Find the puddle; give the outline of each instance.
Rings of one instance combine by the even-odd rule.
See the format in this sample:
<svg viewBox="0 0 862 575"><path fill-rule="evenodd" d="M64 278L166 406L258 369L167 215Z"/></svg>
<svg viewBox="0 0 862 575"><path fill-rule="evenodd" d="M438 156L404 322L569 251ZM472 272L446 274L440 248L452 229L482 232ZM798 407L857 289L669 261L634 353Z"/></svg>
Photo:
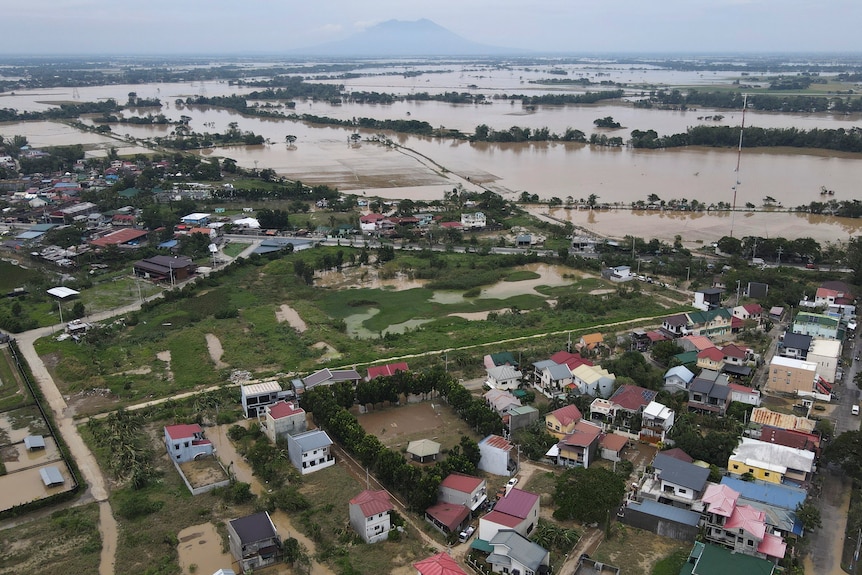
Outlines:
<svg viewBox="0 0 862 575"><path fill-rule="evenodd" d="M519 295L529 294L542 296L535 288L542 286L548 286L552 287L568 285L574 282L574 278L563 278L564 273L570 275L574 273L571 269L559 266L544 264L530 264L517 269L533 272L539 274L538 278L512 282L502 281L482 290L479 298L496 299L504 299Z"/></svg>
<svg viewBox="0 0 862 575"><path fill-rule="evenodd" d="M297 330L300 333L306 332L307 326L303 319L299 316L298 312L286 304L282 304L275 312L276 320L280 323L288 322L290 326Z"/></svg>
<svg viewBox="0 0 862 575"><path fill-rule="evenodd" d="M228 552L222 551L222 541L215 526L211 522L198 525L191 526L180 531L177 535L179 542L177 548L179 556L179 564L183 574L209 575L223 568L226 569L232 567L234 557Z"/></svg>
<svg viewBox="0 0 862 575"><path fill-rule="evenodd" d="M347 329L347 334L351 337L359 339L370 339L379 337L381 334L392 333L403 333L409 329L413 329L426 323L433 321L432 319L412 319L396 324L391 324L380 332L374 332L364 327L363 323L380 313L379 308L369 308L366 312L350 315L344 319Z"/></svg>
<svg viewBox="0 0 862 575"><path fill-rule="evenodd" d="M491 313L503 313L509 311L508 307L503 309L482 311L478 312L462 312L449 314L449 316L455 317L459 317L471 321L480 321L487 320L488 315Z"/></svg>
<svg viewBox="0 0 862 575"><path fill-rule="evenodd" d="M9 445L22 442L29 435L45 435L48 431L46 425L39 415L38 410L33 406L8 411L0 415L0 444L5 445Z"/></svg>
<svg viewBox="0 0 862 575"><path fill-rule="evenodd" d="M311 347L324 350L324 354L318 359L318 362L324 362L340 358L342 354L339 353L336 348L324 341L320 341L312 345Z"/></svg>
<svg viewBox="0 0 862 575"><path fill-rule="evenodd" d="M469 301L464 297L463 292L457 291L441 290L443 291L435 291L432 296L428 301L441 304L448 305L463 303Z"/></svg>
<svg viewBox="0 0 862 575"><path fill-rule="evenodd" d="M223 354L223 348L220 339L215 335L208 332L205 336L210 357L215 365L216 369L222 369L230 366L220 360Z"/></svg>

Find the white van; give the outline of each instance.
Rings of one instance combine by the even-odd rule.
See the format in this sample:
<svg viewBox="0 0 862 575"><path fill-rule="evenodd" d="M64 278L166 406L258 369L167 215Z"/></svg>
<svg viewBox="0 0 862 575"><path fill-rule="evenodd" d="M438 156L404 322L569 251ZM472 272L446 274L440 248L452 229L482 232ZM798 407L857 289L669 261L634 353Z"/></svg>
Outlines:
<svg viewBox="0 0 862 575"><path fill-rule="evenodd" d="M854 415L858 416L860 413L860 408L858 404L854 404L851 409L852 416L853 415Z"/></svg>

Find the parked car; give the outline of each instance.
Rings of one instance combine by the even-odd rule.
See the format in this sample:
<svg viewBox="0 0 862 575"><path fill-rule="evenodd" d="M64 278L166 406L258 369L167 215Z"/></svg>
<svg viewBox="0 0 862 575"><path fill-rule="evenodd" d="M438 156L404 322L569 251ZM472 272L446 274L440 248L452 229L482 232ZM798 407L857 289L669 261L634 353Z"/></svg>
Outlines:
<svg viewBox="0 0 862 575"><path fill-rule="evenodd" d="M852 415L854 415L858 416L860 412L860 408L858 404L854 404L851 409L851 410Z"/></svg>
<svg viewBox="0 0 862 575"><path fill-rule="evenodd" d="M507 487L514 487L518 482L519 481L517 477L513 477L506 483Z"/></svg>
<svg viewBox="0 0 862 575"><path fill-rule="evenodd" d="M459 542L464 543L471 537L475 530L475 527L471 525L466 529L460 532L459 537Z"/></svg>

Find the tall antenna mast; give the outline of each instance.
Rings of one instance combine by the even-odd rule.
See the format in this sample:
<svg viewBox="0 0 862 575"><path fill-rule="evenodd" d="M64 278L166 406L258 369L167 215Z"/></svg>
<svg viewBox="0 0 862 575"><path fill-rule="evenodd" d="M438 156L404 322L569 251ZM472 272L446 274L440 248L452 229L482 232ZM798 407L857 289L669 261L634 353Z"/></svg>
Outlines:
<svg viewBox="0 0 862 575"><path fill-rule="evenodd" d="M736 207L737 195L738 187L741 183L739 177L742 147L743 143L743 138L745 123L745 113L747 106L747 94L743 94L743 105L741 126L739 138L737 161L735 172L736 172L736 181L733 187L733 197L731 221L730 237L733 237L733 233Z"/></svg>

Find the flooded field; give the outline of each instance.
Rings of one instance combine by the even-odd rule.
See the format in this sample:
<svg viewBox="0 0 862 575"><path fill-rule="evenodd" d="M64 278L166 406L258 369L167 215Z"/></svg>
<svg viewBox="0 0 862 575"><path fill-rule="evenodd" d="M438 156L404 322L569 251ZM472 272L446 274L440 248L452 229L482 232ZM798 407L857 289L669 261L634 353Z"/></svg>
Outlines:
<svg viewBox="0 0 862 575"><path fill-rule="evenodd" d="M9 473L0 477L0 492L3 496L0 500L0 511L19 505L67 491L73 489L73 483L71 475L62 461L53 461ZM64 480L62 484L50 487L45 487L39 469L53 467L60 472Z"/></svg>
<svg viewBox="0 0 862 575"><path fill-rule="evenodd" d="M33 467L37 467L52 462L59 461L61 457L55 441L52 437L43 437L45 444L45 448L36 450L28 450L24 443L20 443L0 447L0 459L2 459L8 473L11 473Z"/></svg>
<svg viewBox="0 0 862 575"><path fill-rule="evenodd" d="M222 569L230 568L234 562L232 555L223 549L222 539L213 523L198 524L182 530L177 534L178 544L177 548L180 567L184 575L201 574L210 574Z"/></svg>
<svg viewBox="0 0 862 575"><path fill-rule="evenodd" d="M573 274L571 269L553 265L541 264L529 264L516 269L540 274L538 278L518 281L503 281L481 290L479 298L494 299L504 299L518 295L527 294L537 295L543 297L535 288L542 286L561 286L573 284L575 278L563 277L564 274Z"/></svg>
<svg viewBox="0 0 862 575"><path fill-rule="evenodd" d="M646 150L601 147L561 142L483 143L386 133L399 147L388 147L368 141L350 144L351 127L328 127L281 119L245 116L233 110L175 104L175 99L199 95L245 94L252 89L219 82L200 82L24 91L0 95L0 106L39 111L65 101L94 101L112 97L123 104L130 90L145 98L161 98L164 105L159 112L174 120L185 114L193 131L225 132L231 122L268 140L265 145L225 147L198 151L202 157L230 157L246 168L267 167L286 177L312 185L325 184L360 195L421 200L439 199L459 183L476 192L488 189L515 200L524 190L543 199L580 200L594 194L600 203L631 203L656 193L662 200L685 199L707 203L733 202L733 186L737 188L737 206L760 205L768 195L790 208L821 200L821 186L835 191L836 201L859 198L862 179L862 155L819 150L745 148L737 174L737 150L689 148ZM427 101L401 101L386 105L298 101L294 112L345 120L364 117L386 120L412 119L469 133L482 123L497 131L516 126L562 133L569 127L591 134L598 131L592 121L610 115L624 127L601 132L626 139L634 129L655 131L662 135L682 132L694 125L740 126L740 111L706 109L675 111L634 108L631 101L639 97L640 86L704 86L730 83L737 75L730 72L685 72L610 63L570 63L563 65L569 78L610 79L632 85L624 100L577 106L540 106L527 110L517 101L491 99L496 94L580 93L600 88L529 83L549 78L551 66L506 67L456 62L411 66L410 74L371 75L374 70L363 70L360 77L334 81L352 89L404 94L461 91L486 94L490 105L466 105ZM24 134L37 146L83 143L99 152L122 143L126 135L143 140L168 134L171 126L113 125L119 140L78 131L58 122L0 124L0 134ZM582 223L615 236L688 233L713 239L724 223L698 215L677 222L673 231L653 214L617 214ZM796 218L793 214L756 215L740 224L740 234L762 229L789 238L809 236L822 240L842 239L857 231L855 224ZM862 124L860 115L770 113L750 110L745 125L765 128L850 129ZM126 115L144 115L155 109L124 110ZM375 137L377 132L359 130L364 139ZM287 134L297 137L293 146L284 144ZM589 219L580 213L572 219Z"/></svg>

